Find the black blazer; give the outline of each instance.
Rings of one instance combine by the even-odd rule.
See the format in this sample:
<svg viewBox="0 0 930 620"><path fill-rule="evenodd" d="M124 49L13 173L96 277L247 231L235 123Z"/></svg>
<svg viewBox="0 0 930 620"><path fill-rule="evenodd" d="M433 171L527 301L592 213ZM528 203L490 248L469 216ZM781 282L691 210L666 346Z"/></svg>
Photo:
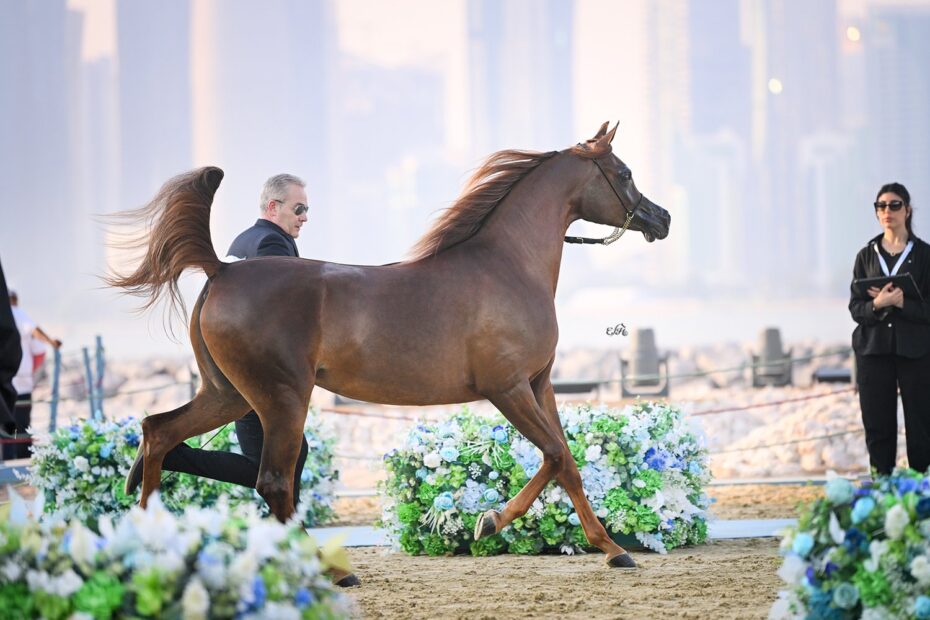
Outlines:
<svg viewBox="0 0 930 620"><path fill-rule="evenodd" d="M244 259L265 256L286 256L295 257L299 256L295 240L276 224L268 220L258 219L255 224L238 235L229 248L227 255L235 256Z"/></svg>
<svg viewBox="0 0 930 620"><path fill-rule="evenodd" d="M854 351L861 355L878 355L894 353L907 358L919 358L930 353L930 245L913 236L914 246L897 273L911 273L925 301L905 297L903 308L883 308L877 313L872 310L872 297L858 297L852 286L849 308L852 317L858 324L853 333L852 342ZM879 234L858 252L855 261L853 278L878 277L883 275L875 248L883 236Z"/></svg>
<svg viewBox="0 0 930 620"><path fill-rule="evenodd" d="M10 305L8 291L2 268L0 265L0 425L9 426L14 422L13 412L17 394L12 384L12 380L19 370L22 355L20 334L15 324Z"/></svg>

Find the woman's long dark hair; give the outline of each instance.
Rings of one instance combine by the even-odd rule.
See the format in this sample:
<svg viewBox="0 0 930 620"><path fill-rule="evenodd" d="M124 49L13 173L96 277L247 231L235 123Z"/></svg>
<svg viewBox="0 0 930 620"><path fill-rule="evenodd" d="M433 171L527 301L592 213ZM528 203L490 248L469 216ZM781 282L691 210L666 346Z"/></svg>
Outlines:
<svg viewBox="0 0 930 620"><path fill-rule="evenodd" d="M906 206L911 208L910 214L906 218L905 223L909 238L913 238L914 234L912 229L913 209L911 205L911 198L909 192L903 184L896 182L892 182L882 186L876 197L876 202L883 193L894 193L902 198Z"/></svg>

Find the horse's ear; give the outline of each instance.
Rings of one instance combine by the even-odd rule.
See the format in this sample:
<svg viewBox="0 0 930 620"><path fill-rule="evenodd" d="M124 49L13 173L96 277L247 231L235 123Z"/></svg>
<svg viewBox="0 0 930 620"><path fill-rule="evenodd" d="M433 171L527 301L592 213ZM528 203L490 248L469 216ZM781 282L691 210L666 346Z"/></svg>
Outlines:
<svg viewBox="0 0 930 620"><path fill-rule="evenodd" d="M594 141L598 140L603 137L606 133L609 125L609 121L603 123L598 131L594 137L589 141Z"/></svg>
<svg viewBox="0 0 930 620"><path fill-rule="evenodd" d="M619 120L616 125L614 127L610 132L606 134L605 139L605 140L607 144L611 144L614 138L617 131L619 124Z"/></svg>

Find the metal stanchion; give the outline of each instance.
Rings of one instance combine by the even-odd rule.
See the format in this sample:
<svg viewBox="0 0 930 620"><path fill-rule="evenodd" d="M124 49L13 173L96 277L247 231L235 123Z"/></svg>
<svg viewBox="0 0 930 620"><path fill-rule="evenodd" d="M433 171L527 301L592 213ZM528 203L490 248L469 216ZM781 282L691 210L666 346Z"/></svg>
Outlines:
<svg viewBox="0 0 930 620"><path fill-rule="evenodd" d="M54 361L54 365L52 379L50 405L50 412L49 433L54 433L57 425L57 412L59 401L59 386L61 367L61 354L58 348L53 349Z"/></svg>

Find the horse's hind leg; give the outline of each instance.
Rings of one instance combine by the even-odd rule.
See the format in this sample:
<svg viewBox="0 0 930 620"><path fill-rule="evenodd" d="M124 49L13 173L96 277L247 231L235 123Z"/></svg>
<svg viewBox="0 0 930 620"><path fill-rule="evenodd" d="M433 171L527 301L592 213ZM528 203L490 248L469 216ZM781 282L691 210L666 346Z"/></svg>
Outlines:
<svg viewBox="0 0 930 620"><path fill-rule="evenodd" d="M196 395L193 400L172 411L148 416L142 420L143 435L141 448L144 459L140 505L145 509L149 495L159 487L164 457L170 450L188 438L208 432L239 418L248 411L249 405L231 386L222 391L206 383L204 388Z"/></svg>
<svg viewBox="0 0 930 620"><path fill-rule="evenodd" d="M566 458L567 448L560 433L556 433L547 422L544 411L539 407L528 381L524 381L505 392L486 396L499 409L518 431L543 452L543 463L538 471L515 497L509 500L501 512L490 510L481 515L477 521L474 535L476 540L499 532L517 518L523 516L548 483L562 470Z"/></svg>

